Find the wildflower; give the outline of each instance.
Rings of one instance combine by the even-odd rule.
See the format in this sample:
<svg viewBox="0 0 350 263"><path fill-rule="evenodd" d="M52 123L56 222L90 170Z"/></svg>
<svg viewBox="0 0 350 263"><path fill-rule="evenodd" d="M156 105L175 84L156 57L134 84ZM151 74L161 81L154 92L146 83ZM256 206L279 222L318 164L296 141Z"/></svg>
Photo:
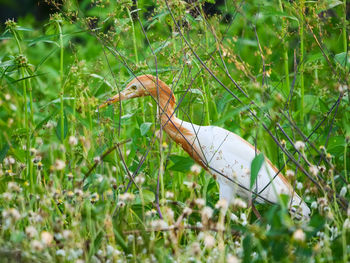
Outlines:
<svg viewBox="0 0 350 263"><path fill-rule="evenodd" d="M305 240L305 234L302 229L297 229L293 234L293 239L297 241L302 242Z"/></svg>
<svg viewBox="0 0 350 263"><path fill-rule="evenodd" d="M191 246L192 249L191 249L194 254L194 255L198 256L196 255L200 255L201 251L200 244L197 242L193 242Z"/></svg>
<svg viewBox="0 0 350 263"><path fill-rule="evenodd" d="M39 171L42 170L43 165L42 162L39 161L36 165L37 165L37 168Z"/></svg>
<svg viewBox="0 0 350 263"><path fill-rule="evenodd" d="M295 173L293 172L295 171L289 170L286 171L286 176L289 177L294 177Z"/></svg>
<svg viewBox="0 0 350 263"><path fill-rule="evenodd" d="M82 197L84 193L83 192L81 189L75 189L74 192L76 196L81 197Z"/></svg>
<svg viewBox="0 0 350 263"><path fill-rule="evenodd" d="M242 225L244 226L247 225L248 221L247 223L247 215L245 213L241 213L240 217L242 221Z"/></svg>
<svg viewBox="0 0 350 263"><path fill-rule="evenodd" d="M123 208L125 205L126 204L122 201L119 201L117 204L118 207Z"/></svg>
<svg viewBox="0 0 350 263"><path fill-rule="evenodd" d="M128 243L129 241L130 243L133 242L134 238L134 235L131 234L127 236Z"/></svg>
<svg viewBox="0 0 350 263"><path fill-rule="evenodd" d="M164 229L168 227L168 224L163 220L155 220L151 222L151 225L154 230L157 231Z"/></svg>
<svg viewBox="0 0 350 263"><path fill-rule="evenodd" d="M63 238L67 240L71 238L73 235L71 231L69 230L63 230L62 234Z"/></svg>
<svg viewBox="0 0 350 263"><path fill-rule="evenodd" d="M216 203L215 208L218 209L226 210L228 206L228 201L227 203L226 199L221 199Z"/></svg>
<svg viewBox="0 0 350 263"><path fill-rule="evenodd" d="M144 244L142 236L138 236L137 239L137 244L139 245L143 245Z"/></svg>
<svg viewBox="0 0 350 263"><path fill-rule="evenodd" d="M4 160L5 165L11 165L15 164L15 159L13 157L9 156L10 157L6 157Z"/></svg>
<svg viewBox="0 0 350 263"><path fill-rule="evenodd" d="M52 234L46 231L43 231L41 234L41 239L44 245L45 244L47 246L51 244L53 240L53 238Z"/></svg>
<svg viewBox="0 0 350 263"><path fill-rule="evenodd" d="M194 201L196 205L200 208L204 206L205 204L205 200L200 198L196 199L194 200L196 201Z"/></svg>
<svg viewBox="0 0 350 263"><path fill-rule="evenodd" d="M133 201L135 197L134 194L130 193L125 193L119 196L119 197L121 201L124 201L129 202Z"/></svg>
<svg viewBox="0 0 350 263"><path fill-rule="evenodd" d="M331 161L332 157L332 155L328 153L327 152L326 159L329 161Z"/></svg>
<svg viewBox="0 0 350 263"><path fill-rule="evenodd" d="M76 146L78 144L78 140L77 137L73 136L70 136L69 139L69 144L72 146Z"/></svg>
<svg viewBox="0 0 350 263"><path fill-rule="evenodd" d="M345 197L346 193L347 193L347 189L346 186L343 186L341 189L340 194L339 195L343 197Z"/></svg>
<svg viewBox="0 0 350 263"><path fill-rule="evenodd" d="M238 217L233 213L231 213L230 217L232 221L237 222L238 222Z"/></svg>
<svg viewBox="0 0 350 263"><path fill-rule="evenodd" d="M98 201L99 199L99 194L98 193L94 193L92 194L90 199L91 203L94 203Z"/></svg>
<svg viewBox="0 0 350 263"><path fill-rule="evenodd" d="M114 192L110 189L106 191L106 194L108 198L113 198L114 193L112 193Z"/></svg>
<svg viewBox="0 0 350 263"><path fill-rule="evenodd" d="M8 202L12 200L13 196L12 193L6 192L2 194L2 198L6 201Z"/></svg>
<svg viewBox="0 0 350 263"><path fill-rule="evenodd" d="M346 230L350 230L350 219L348 218L347 217L343 224L343 228Z"/></svg>
<svg viewBox="0 0 350 263"><path fill-rule="evenodd" d="M240 263L241 261L240 259L235 256L231 254L228 254L227 259L227 263Z"/></svg>
<svg viewBox="0 0 350 263"><path fill-rule="evenodd" d="M20 192L21 190L21 188L19 187L17 183L13 182L9 182L8 185L8 190L12 192Z"/></svg>
<svg viewBox="0 0 350 263"><path fill-rule="evenodd" d="M144 175L140 174L142 175L137 176L135 179L136 184L139 184L140 185L144 183L145 182L145 178Z"/></svg>
<svg viewBox="0 0 350 263"><path fill-rule="evenodd" d="M311 208L313 209L317 209L318 206L316 201L313 201L311 204Z"/></svg>
<svg viewBox="0 0 350 263"><path fill-rule="evenodd" d="M204 238L204 244L206 248L212 248L215 244L215 240L213 236L209 234L207 234Z"/></svg>
<svg viewBox="0 0 350 263"><path fill-rule="evenodd" d="M187 207L183 210L183 214L186 216L188 216L192 213L192 209L188 207Z"/></svg>
<svg viewBox="0 0 350 263"><path fill-rule="evenodd" d="M295 144L295 148L299 151L300 151L304 150L305 146L305 143L301 141L296 141Z"/></svg>
<svg viewBox="0 0 350 263"><path fill-rule="evenodd" d="M150 218L156 214L156 213L155 209L153 209L148 211L147 211L145 215L146 215L146 217Z"/></svg>
<svg viewBox="0 0 350 263"><path fill-rule="evenodd" d="M56 251L56 255L61 257L65 257L66 253L65 251L66 250L60 249Z"/></svg>
<svg viewBox="0 0 350 263"><path fill-rule="evenodd" d="M11 95L7 93L7 95L6 93L4 97L5 99L5 100L9 101L11 99Z"/></svg>
<svg viewBox="0 0 350 263"><path fill-rule="evenodd" d="M239 208L243 208L243 209L247 208L247 203L243 200L239 198L235 198L232 203L232 205Z"/></svg>
<svg viewBox="0 0 350 263"><path fill-rule="evenodd" d="M201 172L201 168L202 169L200 165L196 164L194 164L193 166L192 164L191 171L192 172L197 175Z"/></svg>
<svg viewBox="0 0 350 263"><path fill-rule="evenodd" d="M59 159L58 158L55 162L55 169L59 171L64 169L66 167L66 163L63 161Z"/></svg>
<svg viewBox="0 0 350 263"><path fill-rule="evenodd" d="M29 238L35 238L33 237L37 236L38 233L35 227L31 226L27 226L29 227L26 227L25 232Z"/></svg>
<svg viewBox="0 0 350 263"><path fill-rule="evenodd" d="M71 172L66 175L69 180L73 179L73 177L74 177L72 173Z"/></svg>
<svg viewBox="0 0 350 263"><path fill-rule="evenodd" d="M205 218L206 220L210 219L213 215L213 209L207 206L203 208L201 212L202 218Z"/></svg>
<svg viewBox="0 0 350 263"><path fill-rule="evenodd" d="M286 146L286 142L283 138L280 143L283 148L287 147Z"/></svg>
<svg viewBox="0 0 350 263"><path fill-rule="evenodd" d="M3 218L8 219L10 219L14 221L18 221L21 217L21 216L17 209L13 208L9 208L11 209L4 210L2 213Z"/></svg>
<svg viewBox="0 0 350 263"><path fill-rule="evenodd" d="M174 197L174 193L169 191L167 191L165 195L166 197L166 199L173 199Z"/></svg>
<svg viewBox="0 0 350 263"><path fill-rule="evenodd" d="M301 182L297 182L296 187L299 191L300 190L303 188L303 184Z"/></svg>
<svg viewBox="0 0 350 263"><path fill-rule="evenodd" d="M347 85L339 85L338 90L339 92L343 94L344 93L347 91L348 87Z"/></svg>
<svg viewBox="0 0 350 263"><path fill-rule="evenodd" d="M31 248L35 251L39 251L43 250L44 246L43 245L40 241L36 240L32 240L30 244Z"/></svg>
<svg viewBox="0 0 350 263"><path fill-rule="evenodd" d="M38 146L42 146L43 144L43 139L41 137L37 137L36 139L36 143Z"/></svg>
<svg viewBox="0 0 350 263"><path fill-rule="evenodd" d="M319 171L317 167L313 165L312 164L309 168L310 173L314 176L317 176L318 172Z"/></svg>
<svg viewBox="0 0 350 263"><path fill-rule="evenodd" d="M50 120L44 125L44 128L49 129L51 129L55 127L56 125L56 123L54 121Z"/></svg>

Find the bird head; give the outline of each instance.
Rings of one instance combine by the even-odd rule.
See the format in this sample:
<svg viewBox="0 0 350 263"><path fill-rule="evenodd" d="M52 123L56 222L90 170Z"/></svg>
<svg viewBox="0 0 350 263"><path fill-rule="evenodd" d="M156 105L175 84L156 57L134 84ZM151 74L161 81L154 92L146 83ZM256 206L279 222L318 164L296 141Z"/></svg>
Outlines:
<svg viewBox="0 0 350 263"><path fill-rule="evenodd" d="M109 99L99 106L100 109L111 104L121 101L139 97L148 96L152 96L156 101L159 95L159 100L160 104L164 106L166 100L171 107L175 104L175 99L173 94L170 88L162 81L154 76L150 75L143 75L141 76L135 77L132 81L128 83L125 89L118 94Z"/></svg>

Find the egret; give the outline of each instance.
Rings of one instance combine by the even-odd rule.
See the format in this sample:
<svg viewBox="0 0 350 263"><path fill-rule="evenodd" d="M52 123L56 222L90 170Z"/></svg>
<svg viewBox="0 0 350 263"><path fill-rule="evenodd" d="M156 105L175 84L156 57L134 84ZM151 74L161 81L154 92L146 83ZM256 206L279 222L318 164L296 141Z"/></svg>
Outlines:
<svg viewBox="0 0 350 263"><path fill-rule="evenodd" d="M310 209L303 200L294 190L289 182L267 158L261 167L254 185L251 190L250 185L251 175L250 171L251 163L256 155L256 149L248 142L234 133L216 126L201 126L178 119L175 114L175 110L176 104L174 95L171 88L158 78L152 75L143 75L134 78L126 87L123 91L109 99L99 107L102 108L113 103L134 98L146 96L152 96L158 104L160 111L160 121L163 129L168 135L173 140L185 150L190 156L216 179L219 185L219 197L231 203L236 195L250 201L254 195L257 203L279 203L280 195L284 194L289 196L289 212L297 218L308 218L310 213Z"/></svg>

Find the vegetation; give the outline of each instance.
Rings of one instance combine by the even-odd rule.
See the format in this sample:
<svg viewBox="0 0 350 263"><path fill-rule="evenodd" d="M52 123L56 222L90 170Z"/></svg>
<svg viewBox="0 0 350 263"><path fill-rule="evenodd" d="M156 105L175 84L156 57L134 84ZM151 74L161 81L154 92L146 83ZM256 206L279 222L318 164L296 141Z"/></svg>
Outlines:
<svg viewBox="0 0 350 263"><path fill-rule="evenodd" d="M125 262L281 262L348 262L350 258L350 212L345 202L349 200L350 160L349 153L350 123L349 71L350 67L348 11L346 1L271 1L263 0L241 1L224 1L221 5L206 1L136 1L85 0L81 1L66 0L61 4L52 0L48 3L58 12L41 26L30 16L15 21L9 20L2 27L0 51L0 256L6 262ZM236 133L258 147L288 178L313 211L309 222L293 220L285 208L285 198L277 205L255 205L262 216L257 218L245 201L237 198L227 211L219 199L217 182L165 135L160 142L156 103L150 97L129 101L96 112L97 106L119 91L137 74L156 74L173 89L178 102L177 117L201 125L216 125Z"/></svg>

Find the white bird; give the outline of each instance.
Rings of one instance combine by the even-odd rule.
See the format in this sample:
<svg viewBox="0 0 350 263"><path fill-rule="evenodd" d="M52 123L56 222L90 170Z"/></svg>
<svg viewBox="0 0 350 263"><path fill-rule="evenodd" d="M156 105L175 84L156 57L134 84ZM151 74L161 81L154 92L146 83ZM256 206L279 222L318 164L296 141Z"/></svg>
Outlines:
<svg viewBox="0 0 350 263"><path fill-rule="evenodd" d="M255 195L251 192L258 193L256 201L260 203L279 203L279 195L284 194L290 196L289 208L290 212L298 218L301 216L306 219L309 217L310 209L298 194L294 190L286 178L280 173L276 176L278 170L266 157L264 163L259 172L254 186L250 189L250 184L251 176L250 169L252 160L255 158L256 154L255 148L245 140L232 132L216 126L201 126L178 119L174 114L175 106L175 98L170 88L162 81L151 75L143 75L135 78L128 84L124 90L110 99L100 106L100 108L116 102L133 98L145 96L151 96L157 101L161 111L160 116L162 127L167 134L188 153L191 157L211 174L218 182L220 191L219 195L221 199L225 199L229 203L233 201L236 194L249 201Z"/></svg>

